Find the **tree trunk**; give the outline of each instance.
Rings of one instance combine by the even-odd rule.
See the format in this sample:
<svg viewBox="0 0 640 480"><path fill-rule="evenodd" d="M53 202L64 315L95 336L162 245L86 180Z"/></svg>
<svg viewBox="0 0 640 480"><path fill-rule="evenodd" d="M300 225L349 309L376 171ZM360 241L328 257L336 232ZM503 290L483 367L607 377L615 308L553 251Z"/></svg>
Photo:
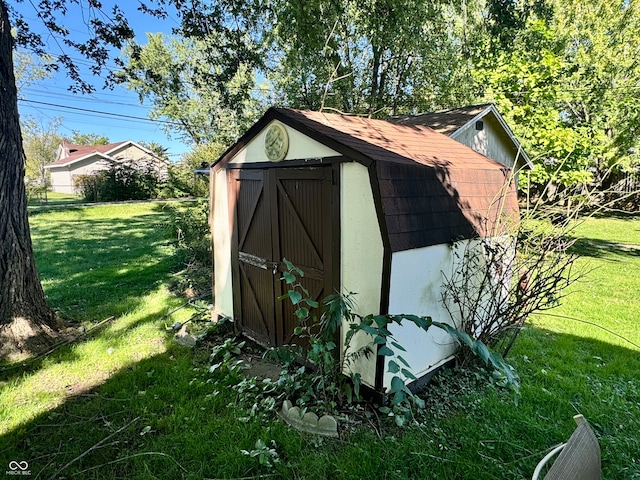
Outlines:
<svg viewBox="0 0 640 480"><path fill-rule="evenodd" d="M23 149L17 104L17 91L14 77L12 51L13 44L6 3L0 0L0 360L36 353L51 344L55 317L47 304L35 263L27 215L27 203L24 179L25 157Z"/></svg>

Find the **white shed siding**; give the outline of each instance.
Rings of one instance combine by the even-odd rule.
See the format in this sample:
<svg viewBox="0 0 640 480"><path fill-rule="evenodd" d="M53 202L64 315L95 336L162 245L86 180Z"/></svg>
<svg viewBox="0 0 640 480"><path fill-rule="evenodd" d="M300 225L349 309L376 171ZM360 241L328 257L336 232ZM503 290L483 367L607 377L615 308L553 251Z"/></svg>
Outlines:
<svg viewBox="0 0 640 480"><path fill-rule="evenodd" d="M231 265L231 235L229 213L227 182L227 172L224 168L215 172L215 180L212 184L213 211L211 212L213 233L214 257L213 287L214 291L214 312L218 315L233 318L233 295ZM285 160L328 157L339 155L338 153L286 126L289 136L291 147ZM261 133L237 153L229 162L234 165L265 162L269 162L264 152L264 133Z"/></svg>
<svg viewBox="0 0 640 480"><path fill-rule="evenodd" d="M445 244L441 244L422 248L394 253L392 257L389 308L389 314L413 314L421 316L429 316L435 321L452 323L449 315L442 303L443 279L443 272L450 276L458 257L454 253L451 247ZM456 346L452 338L443 330L432 327L427 333L410 322L403 322L402 328L395 323L389 327L397 342L405 348L406 352L398 352L411 366L411 372L419 378L449 359L456 352ZM385 388L390 388L391 379L393 375L387 372L388 356L385 360L384 383ZM466 242L459 242L455 245L461 250L457 253L462 254Z"/></svg>
<svg viewBox="0 0 640 480"><path fill-rule="evenodd" d="M356 162L341 164L341 284L344 292L356 292L354 299L357 305L356 313L363 315L379 313L384 249L367 168ZM352 371L360 373L363 382L374 387L376 359L375 355L367 359L363 357L352 367ZM352 339L351 352L370 343L370 336L363 334ZM343 343L345 334L349 327L346 323L343 328Z"/></svg>
<svg viewBox="0 0 640 480"><path fill-rule="evenodd" d="M227 178L227 173L225 169L220 169L215 174L215 180L212 184L214 189L211 196L214 200L211 220L213 240L214 273L213 277L214 309L215 313L221 316L233 318L233 297L231 265L231 233L230 229Z"/></svg>
<svg viewBox="0 0 640 480"><path fill-rule="evenodd" d="M339 156L339 153L295 130L290 127L285 125L289 138L289 149L284 160L307 159L323 158L328 157ZM270 124L253 139L228 162L231 164L270 162L264 151L264 135Z"/></svg>

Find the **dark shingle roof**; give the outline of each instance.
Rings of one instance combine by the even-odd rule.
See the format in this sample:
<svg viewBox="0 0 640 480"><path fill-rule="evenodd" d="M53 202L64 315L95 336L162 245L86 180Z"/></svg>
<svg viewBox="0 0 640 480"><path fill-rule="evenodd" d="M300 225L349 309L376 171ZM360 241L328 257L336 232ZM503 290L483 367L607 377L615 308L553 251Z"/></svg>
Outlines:
<svg viewBox="0 0 640 480"><path fill-rule="evenodd" d="M433 112L414 115L409 115L391 118L388 120L401 125L418 125L427 126L443 134L449 136L456 131L465 125L479 114L491 107L491 103L443 110Z"/></svg>
<svg viewBox="0 0 640 480"><path fill-rule="evenodd" d="M61 158L49 165L53 166L64 165L78 160L92 154L97 153L105 154L110 151L126 143L127 142L118 142L104 145L79 145L64 143L63 148L68 152L68 156Z"/></svg>

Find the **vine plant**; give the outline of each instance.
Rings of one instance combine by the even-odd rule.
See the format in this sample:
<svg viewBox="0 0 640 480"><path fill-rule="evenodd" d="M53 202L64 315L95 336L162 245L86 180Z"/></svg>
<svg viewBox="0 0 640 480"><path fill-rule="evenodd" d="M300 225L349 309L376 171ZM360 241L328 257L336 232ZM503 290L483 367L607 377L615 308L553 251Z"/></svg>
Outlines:
<svg viewBox="0 0 640 480"><path fill-rule="evenodd" d="M510 388L517 394L519 389L519 380L511 366L507 364L499 354L492 351L482 342L448 324L435 321L430 317L411 315L371 315L362 316L354 312L353 292L345 295L333 294L323 299L320 320L312 314L312 310L320 307L319 303L311 298L308 291L298 279L304 276L304 272L287 260L283 259L286 269L281 278L287 284L288 292L281 296L280 300L289 299L295 308L295 314L300 323L293 333L307 338L310 346L303 356L316 372L311 378L314 389L320 396L320 402L325 409L334 410L342 401L342 397L349 403L360 398L361 379L358 373L351 373L351 383L342 373L351 369L357 358L375 354L386 357L388 371L392 376L388 398L390 404L380 407L380 411L394 416L399 426L411 417L412 407L423 408L425 403L412 393L408 385L415 377L411 371L411 366L401 354L407 350L395 340L388 326L394 323L400 325L410 322L425 331L433 327L443 329L456 341L478 356L491 371L491 380ZM353 337L361 331L371 337L371 344L351 351ZM335 340L344 321L350 325L346 333L343 356L337 350Z"/></svg>

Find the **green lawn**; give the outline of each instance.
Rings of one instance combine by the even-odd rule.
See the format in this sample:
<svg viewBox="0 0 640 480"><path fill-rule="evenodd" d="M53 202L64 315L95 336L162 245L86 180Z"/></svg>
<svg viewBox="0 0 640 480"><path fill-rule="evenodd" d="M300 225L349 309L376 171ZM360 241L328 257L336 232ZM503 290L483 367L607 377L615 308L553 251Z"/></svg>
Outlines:
<svg viewBox="0 0 640 480"><path fill-rule="evenodd" d="M43 196L31 199L29 202L29 207L34 207L56 205L65 205L77 203L82 203L82 199L80 196L73 194L68 194L53 192L47 192L46 198Z"/></svg>
<svg viewBox="0 0 640 480"><path fill-rule="evenodd" d="M151 203L38 212L31 218L37 258L50 304L87 327L111 316L116 316L79 343L61 348L41 362L0 370L0 472L11 461L28 461L33 478L167 479L172 478L348 478L527 479L547 448L568 438L574 427L572 416L581 411L592 423L602 446L603 479L640 479L640 348L600 328L563 317L572 317L602 326L640 346L638 322L640 272L640 217L588 219L578 227L580 264L591 272L552 313L563 316L538 315L526 328L509 357L523 380L522 392L517 405L512 396L477 379L472 372L444 374L424 395L427 407L414 426L398 430L391 421L361 412L358 425L342 420L340 440L318 438L289 429L266 405L253 406L237 389L238 377L208 370L209 348L191 350L177 344L164 326L192 314L185 308L164 319L163 315L183 302L167 291L174 265L172 248L159 227L165 220L162 209ZM270 466L260 463L260 456L244 455L241 450L254 451L257 439L274 449L278 462Z"/></svg>

